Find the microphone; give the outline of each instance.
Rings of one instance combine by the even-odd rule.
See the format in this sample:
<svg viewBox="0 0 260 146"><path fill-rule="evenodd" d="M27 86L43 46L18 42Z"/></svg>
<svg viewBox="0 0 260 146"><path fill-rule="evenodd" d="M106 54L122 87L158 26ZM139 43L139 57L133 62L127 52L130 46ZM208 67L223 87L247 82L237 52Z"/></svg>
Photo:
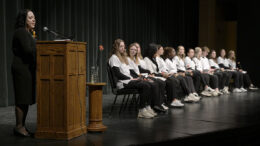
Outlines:
<svg viewBox="0 0 260 146"><path fill-rule="evenodd" d="M57 38L60 37L60 39L64 39L73 40L73 36L69 37L66 36L55 31L49 30L48 27L44 26L46 27L43 27L43 31L48 32L54 35L56 39Z"/></svg>

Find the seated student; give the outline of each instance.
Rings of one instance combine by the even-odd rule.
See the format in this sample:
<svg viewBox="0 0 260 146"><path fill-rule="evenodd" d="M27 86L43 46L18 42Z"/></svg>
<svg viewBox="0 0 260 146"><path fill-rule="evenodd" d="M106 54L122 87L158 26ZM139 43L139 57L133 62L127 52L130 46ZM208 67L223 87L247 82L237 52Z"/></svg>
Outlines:
<svg viewBox="0 0 260 146"><path fill-rule="evenodd" d="M188 51L187 55L184 60L185 66L187 71L192 72L192 73L194 77L198 76L199 78L199 80L195 78L194 79L195 88L198 93L200 92L200 94L204 96L208 96L208 97L212 96L212 91L214 90L210 88L206 81L206 79L205 75L200 72L201 71L196 70L195 62L193 61L194 55L194 49L190 48ZM201 93L200 90L199 91L201 84L202 84L204 90Z"/></svg>
<svg viewBox="0 0 260 146"><path fill-rule="evenodd" d="M195 95L193 94L196 94L192 79L190 76L185 76L185 74L177 72L177 66L175 60L172 58L174 58L176 53L175 52L174 48L170 47L166 47L165 46L163 55L164 61L162 60L159 66L163 66L164 70L180 81L180 84L184 91L186 95L184 101L195 101L199 100L200 97L198 97ZM176 104L173 100L172 105Z"/></svg>
<svg viewBox="0 0 260 146"><path fill-rule="evenodd" d="M118 79L117 86L120 89L124 88L133 89L138 89L140 94L140 102L138 116L140 118L153 118L152 111L148 111L151 109L146 108L146 104L149 102L149 98L153 96L151 91L152 89L149 83L144 81L139 78L134 78L131 76L131 72L127 57L126 58L125 46L124 41L120 39L116 39L114 42L112 51L111 56L109 59L109 64L116 78Z"/></svg>
<svg viewBox="0 0 260 146"><path fill-rule="evenodd" d="M178 73L183 75L184 76L188 76L185 78L187 81L187 78L189 82L192 82L191 86L192 85L194 85L190 87L190 88L192 92L195 97L195 99L198 99L199 101L200 98L195 89L193 79L192 80L193 75L192 72L186 70L184 61L185 57L185 50L183 46L178 46L177 53L176 57L175 55L173 59L176 62L177 70ZM193 76L197 78L196 81L201 79L197 76Z"/></svg>
<svg viewBox="0 0 260 146"><path fill-rule="evenodd" d="M243 82L245 86L243 87L246 87L250 89L251 90L257 90L258 88L253 85L249 75L247 72L242 70L241 65L237 67L236 63L236 59L235 52L232 50L230 50L228 54L229 54L228 57L228 61L230 66L232 70L236 70L241 73L242 73L243 77L244 80L240 82ZM242 88L242 90L247 90L243 88Z"/></svg>
<svg viewBox="0 0 260 146"><path fill-rule="evenodd" d="M163 90L165 90L166 83L165 83L164 79L162 80L157 77L153 76L155 75L151 73L147 68L146 63L143 58L141 52L141 48L139 43L136 42L134 43L137 49L137 54L138 62L136 62L138 66L139 70L141 74L149 75L149 78L153 80L157 80L156 81L160 83L158 84L162 84L164 85L160 85L160 89ZM166 110L168 110L168 107L167 106L164 102L160 105Z"/></svg>
<svg viewBox="0 0 260 146"><path fill-rule="evenodd" d="M200 71L203 75L203 77L204 77L207 84L208 85L210 85L210 78L213 79L215 79L215 77L210 77L210 74L206 72L203 70L202 59L201 54L202 56L202 49L200 47L196 47L195 50L195 57L193 57L193 62L194 60L196 70ZM213 89L209 88L209 89L211 92L212 96L217 96L219 95L217 91ZM212 83L214 83L213 88L216 88L217 86L216 80L215 82Z"/></svg>
<svg viewBox="0 0 260 146"><path fill-rule="evenodd" d="M222 68L230 74L231 74L231 75L234 80L234 87L233 92L236 93L245 92L239 88L243 87L242 86L242 85L239 80L241 80L241 76L243 75L235 71L230 68L228 60L225 56L226 56L226 52L225 49L221 49L220 51L220 55L217 59L217 63L218 62L220 68L222 69Z"/></svg>
<svg viewBox="0 0 260 146"><path fill-rule="evenodd" d="M161 70L159 70L159 67L157 61L157 51L161 51L157 49L159 49L159 45L157 45L153 43L152 42L149 46L146 56L144 59L144 60L146 64L147 69L158 78L164 80L166 83L166 91L167 97L169 102L175 101L176 100L177 101L177 88L179 85L178 79L170 77L171 75L166 72L164 72ZM180 105L182 104L178 104ZM178 102L179 103L181 102Z"/></svg>
<svg viewBox="0 0 260 146"><path fill-rule="evenodd" d="M222 68L220 68L217 62L216 56L216 52L215 50L211 50L210 54L209 55L209 63L212 69L214 69L214 73L219 73L217 72L223 73L223 77L225 77L221 80L220 84L221 82L220 88L224 94L230 94L229 89L229 82L232 76L232 74L230 74L227 72Z"/></svg>
<svg viewBox="0 0 260 146"><path fill-rule="evenodd" d="M154 110L161 112L165 112L165 111L162 107L161 109L162 99L164 99L165 87L165 83L162 81L147 76L147 77L141 75L139 68L138 69L139 60L137 56L137 49L135 44L133 43L131 44L130 44L127 50L128 60L130 67L134 70L133 74L135 78L141 77L151 85L153 91L154 90L159 90L155 92L150 104L151 104ZM150 109L151 113L152 114L156 116L157 115L151 108L149 104L146 108ZM156 94L158 94L159 92L159 95L155 95Z"/></svg>
<svg viewBox="0 0 260 146"><path fill-rule="evenodd" d="M211 69L208 58L207 57L209 52L209 48L207 47L203 47L202 50L202 54L201 59L203 71L204 72L210 75L210 80L212 84L213 89L215 89L215 91L219 94L217 95L222 95L223 93L219 91L219 85L220 85L223 78L223 74L221 73L216 73L215 74L214 69Z"/></svg>

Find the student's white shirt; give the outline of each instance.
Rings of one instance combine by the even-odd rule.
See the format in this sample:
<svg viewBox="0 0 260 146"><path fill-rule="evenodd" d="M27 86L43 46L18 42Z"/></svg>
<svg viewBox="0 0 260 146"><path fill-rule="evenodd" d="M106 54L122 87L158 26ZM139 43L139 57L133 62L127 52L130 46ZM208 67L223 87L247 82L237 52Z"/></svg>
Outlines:
<svg viewBox="0 0 260 146"><path fill-rule="evenodd" d="M226 67L229 67L229 63L227 58L222 58L220 55L217 59L218 64L222 64Z"/></svg>
<svg viewBox="0 0 260 146"><path fill-rule="evenodd" d="M201 71L202 73L203 69L202 66L201 59L199 59L195 57L192 59L194 61L196 70Z"/></svg>
<svg viewBox="0 0 260 146"><path fill-rule="evenodd" d="M236 62L230 59L227 59L230 67L232 68L230 69L236 69Z"/></svg>
<svg viewBox="0 0 260 146"><path fill-rule="evenodd" d="M209 61L207 57L201 57L202 69L203 71L207 70L211 70L210 69Z"/></svg>
<svg viewBox="0 0 260 146"><path fill-rule="evenodd" d="M128 61L130 66L135 72L135 73L139 75L140 73L138 66L133 60L128 57Z"/></svg>
<svg viewBox="0 0 260 146"><path fill-rule="evenodd" d="M184 60L185 65L186 69L191 68L193 70L195 70L195 63L194 62L190 57L186 56Z"/></svg>
<svg viewBox="0 0 260 146"><path fill-rule="evenodd" d="M210 66L216 68L214 69L219 69L220 68L218 64L212 59L209 59L209 62Z"/></svg>
<svg viewBox="0 0 260 146"><path fill-rule="evenodd" d="M163 58L160 57L156 57L156 61L158 65L159 71L159 73L166 72L164 73L168 73L168 69L165 62Z"/></svg>
<svg viewBox="0 0 260 146"><path fill-rule="evenodd" d="M145 57L144 60L146 64L146 69L150 71L150 73L153 73L158 74L159 72L158 73L157 68L155 64L147 57ZM166 79L162 77L155 77L155 78L165 81Z"/></svg>
<svg viewBox="0 0 260 146"><path fill-rule="evenodd" d="M144 59L138 58L139 60L139 65L144 69L148 69L146 68L146 64L144 60Z"/></svg>
<svg viewBox="0 0 260 146"><path fill-rule="evenodd" d="M180 58L177 56L174 57L174 61L175 61L177 66L177 70L184 71L186 71L184 60Z"/></svg>
<svg viewBox="0 0 260 146"><path fill-rule="evenodd" d="M145 57L144 60L146 64L146 69L150 71L150 73L156 73L156 74L160 72L157 72L157 68L155 64L147 57Z"/></svg>
<svg viewBox="0 0 260 146"><path fill-rule="evenodd" d="M127 76L132 79L132 77L130 73L131 66L121 62L118 57L114 54L110 57L109 62L109 64L111 68L114 67L118 67L121 73L125 75L126 76ZM119 80L117 84L117 88L122 89L120 88L124 88L123 84L128 84L131 80L129 79L127 80Z"/></svg>
<svg viewBox="0 0 260 146"><path fill-rule="evenodd" d="M175 60L167 58L165 61L165 63L168 69L168 73L173 74L177 73L177 66Z"/></svg>

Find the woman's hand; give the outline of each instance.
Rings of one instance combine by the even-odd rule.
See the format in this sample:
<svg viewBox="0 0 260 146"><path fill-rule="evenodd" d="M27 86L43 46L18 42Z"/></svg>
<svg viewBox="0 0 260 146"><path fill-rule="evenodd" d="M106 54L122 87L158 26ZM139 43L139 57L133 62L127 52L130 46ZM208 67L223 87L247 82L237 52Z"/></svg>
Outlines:
<svg viewBox="0 0 260 146"><path fill-rule="evenodd" d="M161 73L164 78L168 78L169 76L169 74L164 72Z"/></svg>

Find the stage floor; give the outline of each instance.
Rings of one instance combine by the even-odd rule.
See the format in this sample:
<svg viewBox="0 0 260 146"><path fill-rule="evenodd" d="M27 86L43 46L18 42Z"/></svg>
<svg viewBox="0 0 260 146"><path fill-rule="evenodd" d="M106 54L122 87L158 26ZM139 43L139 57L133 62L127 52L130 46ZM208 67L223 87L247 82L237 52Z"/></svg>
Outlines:
<svg viewBox="0 0 260 146"><path fill-rule="evenodd" d="M122 97L118 99L118 106L114 108L112 116L108 116L114 97L113 95L104 95L103 98L103 124L109 128L103 133L87 133L87 134L73 139L69 141L47 140L41 140L30 138L23 138L15 137L12 132L15 123L14 106L0 108L0 145L5 146L13 145L40 146L50 145L51 146L60 146L83 145L92 146L111 145L111 146L153 144L171 145L175 144L186 145L195 145L193 144L204 145L218 145L220 144L259 145L259 136L258 132L260 128L260 91L255 92L240 93L233 93L229 95L224 95L217 97L204 98L200 103L187 103L184 108L179 109L171 108L167 114L163 114L153 119L137 119L137 113L133 107L129 109L127 107L119 116L118 112ZM30 106L27 122L28 128L32 131L36 131L36 105Z"/></svg>

